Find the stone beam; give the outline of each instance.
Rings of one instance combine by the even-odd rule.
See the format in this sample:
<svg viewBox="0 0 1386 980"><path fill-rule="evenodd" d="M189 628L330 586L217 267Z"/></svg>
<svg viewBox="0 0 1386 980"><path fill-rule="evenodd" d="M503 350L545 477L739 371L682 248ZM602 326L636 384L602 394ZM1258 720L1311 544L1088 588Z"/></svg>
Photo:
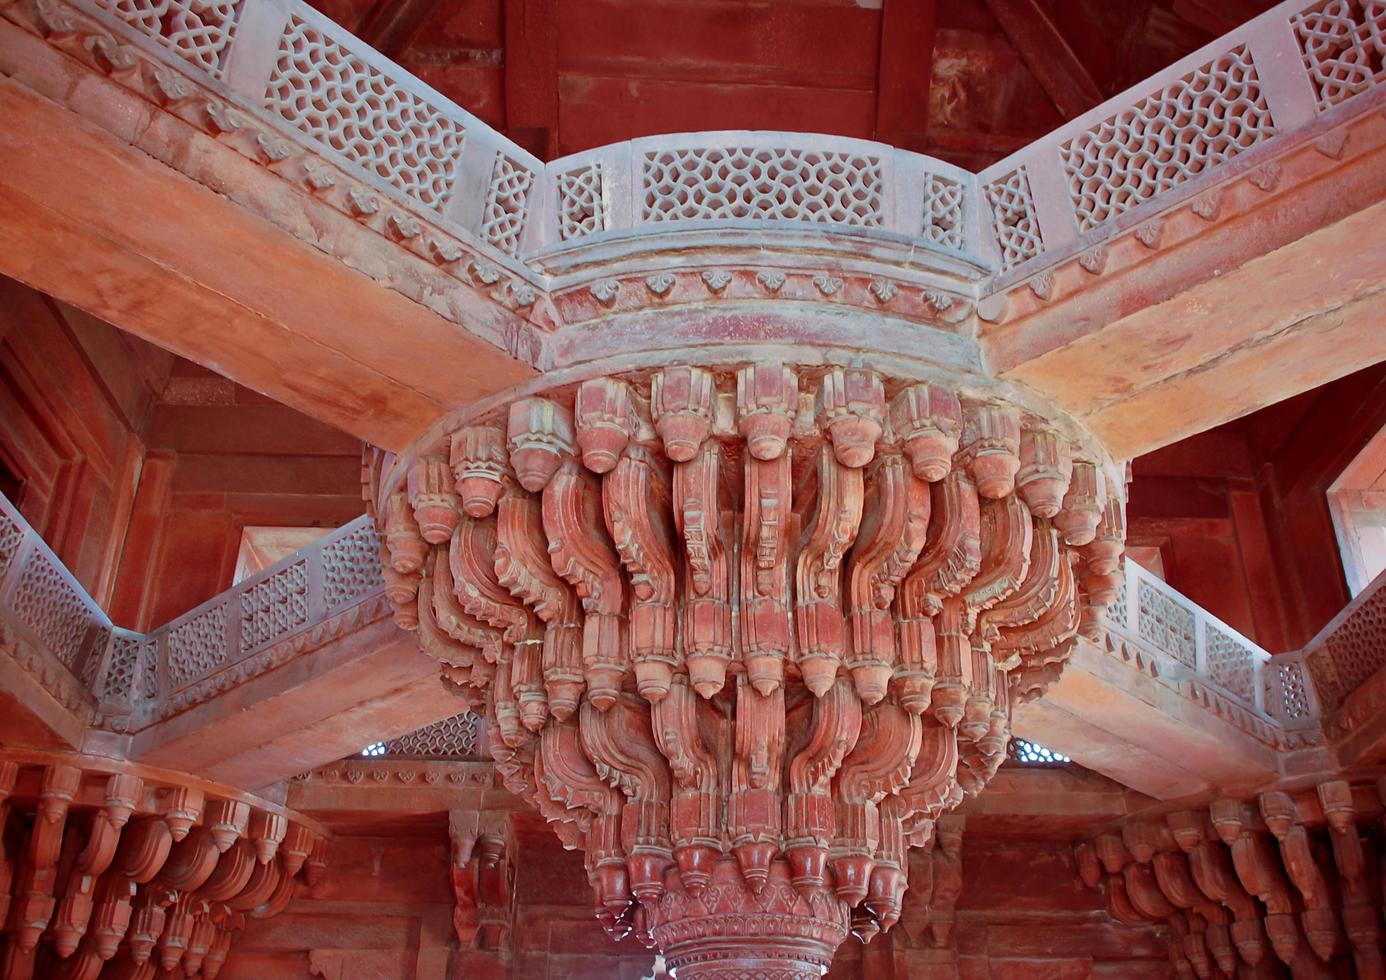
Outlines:
<svg viewBox="0 0 1386 980"><path fill-rule="evenodd" d="M1101 93L1088 71L1065 39L1045 7L1036 0L985 0L985 5L1036 80L1065 117L1077 116L1101 101Z"/></svg>
<svg viewBox="0 0 1386 980"><path fill-rule="evenodd" d="M31 673L21 666L23 654L15 658L0 656L0 744L32 746L38 748L76 749L81 746L90 718L68 708Z"/></svg>
<svg viewBox="0 0 1386 980"><path fill-rule="evenodd" d="M989 365L997 374L1030 387L1080 417L1119 457L1140 455L1386 358L1386 339L1370 315L1386 273L1382 257L1381 204L1386 198L1386 90L1369 81L1343 81L1346 65L1363 56L1374 13L1349 25L1313 5L1281 4L979 174L1001 252L1001 268L979 298L980 337ZM1209 123L1170 110L1196 93L1210 106ZM1341 30L1363 32L1337 48L1324 39ZM1179 148L1162 158L1156 146Z"/></svg>
<svg viewBox="0 0 1386 980"><path fill-rule="evenodd" d="M907 0L892 0L883 5L877 89L875 136L880 140L905 149L918 149L926 145L930 137L928 131L929 96L938 18L938 1L914 2Z"/></svg>
<svg viewBox="0 0 1386 980"><path fill-rule="evenodd" d="M464 705L438 683L436 664L420 652L413 637L402 633L389 619L382 619L332 640L314 652L138 732L131 739L128 758L149 764L172 766L233 785L260 788L356 752L371 741L393 737L457 713Z"/></svg>
<svg viewBox="0 0 1386 980"><path fill-rule="evenodd" d="M1016 315L984 328L984 343L1000 376L1024 383L1074 412L1119 456L1137 456L1386 359L1386 332L1380 329L1378 310L1386 273L1386 120L1375 114L1353 126L1345 144L1307 144L1282 159L1275 170L1254 171L1224 190L1216 202L1201 200L1053 272L1048 302L1029 290L1011 294Z"/></svg>
<svg viewBox="0 0 1386 980"><path fill-rule="evenodd" d="M380 758L352 755L304 773L287 785L286 805L339 826L387 825L411 814L435 814L458 809L477 809L489 812L514 810L528 814L525 802L503 788L493 761L421 757L391 752ZM1150 798L1076 765L1003 765L985 792L964 802L957 811L966 816L970 832L978 838L1066 839L1143 811L1153 803Z"/></svg>
<svg viewBox="0 0 1386 980"><path fill-rule="evenodd" d="M1256 787L1277 778L1277 750L1164 682L1144 663L1107 652L1090 642L1080 641L1059 680L1050 687L1044 698L1016 707L1013 727L1018 736L1038 742L1111 779L1160 800L1191 796L1219 787Z"/></svg>
<svg viewBox="0 0 1386 980"><path fill-rule="evenodd" d="M387 825L403 816L417 814L437 814L459 809L492 812L522 810L523 802L501 786L493 761L379 758L344 758L306 773L288 785L287 804L295 809L331 818L332 823L368 826L375 821Z"/></svg>
<svg viewBox="0 0 1386 980"><path fill-rule="evenodd" d="M1023 764L1004 764L985 791L963 803L957 811L966 817L969 837L977 839L997 838L1016 839L1062 840L1141 811L1152 802L1147 796L1080 766L1068 765L1031 765Z"/></svg>
<svg viewBox="0 0 1386 980"><path fill-rule="evenodd" d="M282 148L265 138L272 156L255 158L195 121L191 100L182 102L183 116L160 107L7 20L0 19L0 115L8 121L0 135L0 271L379 446L401 446L437 417L438 411L522 380L533 372L503 349L510 313L455 285L439 266L325 204L301 178L295 186L272 168ZM401 289L381 288L381 281L410 284Z"/></svg>

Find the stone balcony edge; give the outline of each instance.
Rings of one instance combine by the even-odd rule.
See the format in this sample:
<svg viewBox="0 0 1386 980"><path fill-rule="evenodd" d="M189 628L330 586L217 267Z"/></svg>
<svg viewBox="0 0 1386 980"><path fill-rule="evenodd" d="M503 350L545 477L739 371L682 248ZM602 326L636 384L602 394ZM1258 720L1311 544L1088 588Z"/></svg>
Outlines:
<svg viewBox="0 0 1386 980"><path fill-rule="evenodd" d="M1326 92L1300 35L1311 18L1324 17L1322 0L1288 0L978 174L883 144L813 134L708 132L635 139L543 163L298 0L239 0L227 42L212 68L180 55L167 40L143 32L103 0L18 0L6 8L5 18L266 169L527 323L509 346L519 358L542 365L543 335L556 327L609 312L601 296L622 284L590 263L622 264L646 283L637 305L657 307L688 261L669 252L688 247L709 249L713 269L691 268L696 277L745 264L747 250L772 267L748 270L760 281L784 283L785 274L810 266L814 282L861 278L855 288L809 291L814 302L845 303L949 329L975 311L986 319L1003 316L1005 294L1025 285L1044 298L1055 268L1075 262L1100 275L1105 246L1119 236L1134 235L1156 250L1164 214L1187 206L1207 222L1218 222L1222 187L1245 178L1267 193L1282 192L1276 159L1309 143L1328 156L1340 156L1347 125L1386 104L1386 90L1370 77L1350 97ZM452 195L433 207L371 171L365 162L302 131L267 101L277 46L290 43L285 24L309 30L462 133L462 149L447 165ZM1067 146L1179 88L1185 79L1218 64L1230 52L1245 52L1269 134L1143 196L1143 176L1132 169L1113 174L1114 186L1132 183L1137 202L1084 229L1059 159ZM648 160L664 155L721 153L733 149L764 150L808 167L814 160L856 161L868 184L850 187L875 202L860 213L823 213L836 220L648 220ZM956 228L930 227L923 198L935 178L957 189ZM495 220L507 218L495 192L503 161L529 175L499 246ZM561 187L565 177L600 170L577 232ZM998 211L997 186L1024 171L1013 213ZM1015 253L1015 222L1025 224L1035 241ZM769 285L756 298L790 298ZM385 282L408 293L410 282ZM564 293L591 293L579 303ZM818 247L803 255L808 236ZM421 155L418 167L439 163Z"/></svg>
<svg viewBox="0 0 1386 980"><path fill-rule="evenodd" d="M389 615L378 570L379 543L369 516L363 516L147 634L116 628L6 498L0 497L0 623L10 640L0 646L69 711L86 723L120 735L132 733L190 708ZM1321 673L1305 672L1305 652L1324 649L1331 628L1305 650L1273 656L1128 560L1124 586L1100 649L1264 744L1282 752L1323 745L1327 719L1330 739L1347 737L1360 714L1325 713ZM1366 603L1386 594L1385 575L1332 624L1350 623ZM1190 625L1172 650L1158 641L1175 619ZM1377 705L1379 664L1360 685L1367 703ZM1209 668L1209 639L1225 644Z"/></svg>

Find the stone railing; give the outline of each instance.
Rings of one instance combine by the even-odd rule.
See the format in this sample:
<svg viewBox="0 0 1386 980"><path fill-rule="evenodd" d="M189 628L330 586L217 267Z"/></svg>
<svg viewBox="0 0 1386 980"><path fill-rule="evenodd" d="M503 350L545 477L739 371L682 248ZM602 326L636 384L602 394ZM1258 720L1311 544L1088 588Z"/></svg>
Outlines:
<svg viewBox="0 0 1386 980"><path fill-rule="evenodd" d="M1293 145L1319 136L1327 125L1383 101L1378 39L1386 26L1386 6L1336 0L1288 0L981 172L980 179L992 238L998 246L1000 271L987 290L994 293L1058 262L1089 250L1100 250L1108 239L1133 230L1151 249L1158 246L1159 226L1144 224L1160 213L1195 197L1194 211L1211 222L1218 216L1220 184L1266 165L1253 179L1267 191L1279 177L1278 168L1266 161Z"/></svg>
<svg viewBox="0 0 1386 980"><path fill-rule="evenodd" d="M146 635L116 627L6 499L0 496L0 625L5 651L71 711L83 711L117 731L132 730L186 708L275 667L309 648L314 634L326 627L339 636L388 613L379 566L379 542L369 518L363 516ZM1305 649L1273 656L1136 564L1126 561L1123 584L1109 612L1107 646L1135 661L1137 666L1253 734L1276 745L1291 745L1321 726L1320 718L1341 708L1386 665L1386 574L1378 578ZM457 724L460 714L404 737L419 742L411 749L400 740L398 750L478 754L475 728Z"/></svg>
<svg viewBox="0 0 1386 980"><path fill-rule="evenodd" d="M1271 157L1384 100L1372 39L1386 29L1386 8L1337 0L1289 0L976 175L927 157L856 139L784 133L698 133L639 139L543 163L299 0L241 0L210 6L186 0L33 0L33 15L8 14L166 107L227 139L286 179L479 288L495 288L512 309L531 306L539 289L555 288L544 269L571 248L649 237L653 248L675 232L684 247L715 231L720 245L735 241L737 230L798 232L831 249L841 239L876 241L875 254L892 250L964 279L984 298L1131 230L1155 248L1153 217L1194 197L1199 215L1216 218L1221 183L1255 170L1268 188L1279 175Z"/></svg>
<svg viewBox="0 0 1386 980"><path fill-rule="evenodd" d="M844 236L898 241L976 276L985 269L975 175L927 156L868 141L818 135L757 132L711 132L637 139L558 159L545 167L542 221L528 241L531 256L639 234L658 243L676 232L682 245L703 233L710 245L729 231L746 230L812 234L814 247L831 246Z"/></svg>
<svg viewBox="0 0 1386 980"><path fill-rule="evenodd" d="M0 495L0 648L42 684L43 688L68 710L90 718L97 705L91 691L101 687L96 677L109 649L127 643L124 631L115 630L110 620L7 499Z"/></svg>
<svg viewBox="0 0 1386 980"><path fill-rule="evenodd" d="M142 641L153 653L145 662L154 665L142 673L140 695L157 699L168 714L279 665L297 652L287 641L384 593L379 568L379 541L368 518L362 516L153 631Z"/></svg>
<svg viewBox="0 0 1386 980"><path fill-rule="evenodd" d="M1124 582L1108 613L1108 647L1136 660L1137 666L1211 709L1233 724L1275 745L1287 744L1285 731L1317 727L1317 710L1298 670L1297 654L1274 656L1131 560L1125 561Z"/></svg>
<svg viewBox="0 0 1386 980"><path fill-rule="evenodd" d="M14 634L12 655L70 710L83 708L116 730L131 730L187 707L287 661L310 646L310 632L336 624L342 634L386 613L379 560L379 542L369 517L361 517L148 634L116 628L12 505L0 496L0 626Z"/></svg>
<svg viewBox="0 0 1386 980"><path fill-rule="evenodd" d="M1386 571L1365 589L1306 646L1298 657L1312 680L1311 688L1332 728L1347 731L1357 723L1354 715L1379 709L1386 694L1386 677L1378 678L1386 664Z"/></svg>

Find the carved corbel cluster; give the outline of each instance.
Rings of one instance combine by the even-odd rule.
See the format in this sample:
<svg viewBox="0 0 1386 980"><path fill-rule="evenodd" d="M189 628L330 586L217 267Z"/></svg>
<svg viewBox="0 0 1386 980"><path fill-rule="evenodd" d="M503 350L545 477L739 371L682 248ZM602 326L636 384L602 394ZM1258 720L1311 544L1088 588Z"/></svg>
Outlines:
<svg viewBox="0 0 1386 980"><path fill-rule="evenodd" d="M325 866L325 839L295 817L234 793L219 796L204 786L170 782L163 773L114 769L108 759L95 762L79 756L31 753L0 761L0 915L6 939L0 977L52 977L151 976L159 970L189 977L215 978L224 965L234 934L250 918L273 917L285 908L299 880L315 882Z"/></svg>
<svg viewBox="0 0 1386 980"><path fill-rule="evenodd" d="M1218 799L1206 810L1183 810L1147 820L1135 820L1076 847L1076 860L1085 884L1105 889L1110 913L1120 922L1164 922L1171 929L1171 958L1179 976L1205 978L1280 961L1294 976L1350 975L1367 978L1384 977L1380 945L1380 869L1367 860L1371 827L1382 818L1382 801L1375 788L1336 780L1300 792L1267 791L1254 800Z"/></svg>
<svg viewBox="0 0 1386 980"><path fill-rule="evenodd" d="M409 457L407 488L379 500L388 596L450 681L485 717L506 786L540 810L568 844L584 848L601 920L615 936L632 932L663 947L671 963L697 961L699 943L723 929L698 898L717 883L780 909L745 927L749 946L801 934L832 948L850 930L865 941L898 921L909 879L909 849L932 841L937 820L992 778L1005 756L1013 698L1038 696L1061 668L1085 612L1099 620L1121 551L1120 499L1108 494L1097 464L1078 459L1054 427L1005 402L964 399L938 383L899 383L860 363L810 373L776 361L716 369L676 365L645 375L594 378L565 391L527 397Z"/></svg>

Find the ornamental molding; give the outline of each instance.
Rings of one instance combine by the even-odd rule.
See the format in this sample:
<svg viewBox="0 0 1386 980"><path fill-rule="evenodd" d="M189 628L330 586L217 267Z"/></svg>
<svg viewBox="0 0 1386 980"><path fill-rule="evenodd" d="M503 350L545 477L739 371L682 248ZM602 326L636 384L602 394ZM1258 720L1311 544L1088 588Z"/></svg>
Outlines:
<svg viewBox="0 0 1386 980"><path fill-rule="evenodd" d="M97 703L90 690L47 650L29 642L4 623L0 623L0 650L38 683L43 690L65 709L80 718L96 723L98 718Z"/></svg>
<svg viewBox="0 0 1386 980"><path fill-rule="evenodd" d="M434 787L441 789L503 789L493 761L349 758L326 766L319 767L294 777L294 782L316 786L346 786L367 788Z"/></svg>

